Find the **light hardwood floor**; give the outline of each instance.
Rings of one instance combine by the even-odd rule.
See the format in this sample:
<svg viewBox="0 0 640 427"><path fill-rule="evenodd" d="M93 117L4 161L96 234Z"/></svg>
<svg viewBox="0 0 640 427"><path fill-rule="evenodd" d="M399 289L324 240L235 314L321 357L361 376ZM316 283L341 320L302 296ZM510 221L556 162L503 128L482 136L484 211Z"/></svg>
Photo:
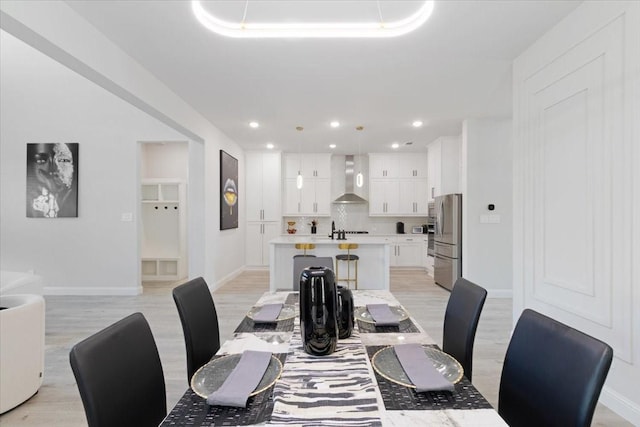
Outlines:
<svg viewBox="0 0 640 427"><path fill-rule="evenodd" d="M46 348L44 382L39 392L27 402L0 417L0 426L86 426L86 421L82 405L68 359L69 350L75 343L127 315L137 311L143 312L149 322L159 349L166 381L168 409L172 408L187 387L184 343L180 322L171 294L174 283L149 283L144 285L144 294L134 297L46 296ZM474 355L474 384L495 407L497 403L499 381L502 364L512 326L510 299L488 299L479 322ZM391 290L398 299L437 342L441 342L443 317L449 293L436 285L426 273L416 270L393 270L391 276ZM220 323L222 341L230 338L235 328L252 305L268 288L268 271L248 271L213 293ZM632 426L604 406L598 405L593 426Z"/></svg>

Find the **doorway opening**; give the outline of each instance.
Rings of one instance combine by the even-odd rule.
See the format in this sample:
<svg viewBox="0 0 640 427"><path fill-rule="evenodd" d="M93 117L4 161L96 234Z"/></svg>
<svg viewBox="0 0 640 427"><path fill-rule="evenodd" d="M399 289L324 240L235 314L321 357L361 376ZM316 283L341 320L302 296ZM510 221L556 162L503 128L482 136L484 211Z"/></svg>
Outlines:
<svg viewBox="0 0 640 427"><path fill-rule="evenodd" d="M140 219L139 228L141 281L144 290L151 286L166 286L183 281L188 275L187 215L188 143L184 141L164 142L140 142Z"/></svg>

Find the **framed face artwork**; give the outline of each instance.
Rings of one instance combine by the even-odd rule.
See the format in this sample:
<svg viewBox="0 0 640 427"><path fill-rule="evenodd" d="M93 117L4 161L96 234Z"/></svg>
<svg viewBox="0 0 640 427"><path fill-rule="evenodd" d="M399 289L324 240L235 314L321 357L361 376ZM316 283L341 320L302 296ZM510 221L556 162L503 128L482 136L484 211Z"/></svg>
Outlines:
<svg viewBox="0 0 640 427"><path fill-rule="evenodd" d="M78 155L79 143L28 143L26 164L27 176L26 201L26 211L27 217L40 218L78 217L78 172L79 162Z"/></svg>
<svg viewBox="0 0 640 427"><path fill-rule="evenodd" d="M238 228L238 160L224 151L220 149L220 229L223 230L227 229Z"/></svg>

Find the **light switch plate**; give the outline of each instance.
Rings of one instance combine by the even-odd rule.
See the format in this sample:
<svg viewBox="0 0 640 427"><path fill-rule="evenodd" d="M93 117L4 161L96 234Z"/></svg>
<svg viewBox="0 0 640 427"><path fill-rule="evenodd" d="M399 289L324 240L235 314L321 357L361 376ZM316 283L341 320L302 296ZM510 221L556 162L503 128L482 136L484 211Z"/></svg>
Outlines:
<svg viewBox="0 0 640 427"><path fill-rule="evenodd" d="M132 222L133 220L133 213L129 212L127 212L121 214L121 221L124 222Z"/></svg>

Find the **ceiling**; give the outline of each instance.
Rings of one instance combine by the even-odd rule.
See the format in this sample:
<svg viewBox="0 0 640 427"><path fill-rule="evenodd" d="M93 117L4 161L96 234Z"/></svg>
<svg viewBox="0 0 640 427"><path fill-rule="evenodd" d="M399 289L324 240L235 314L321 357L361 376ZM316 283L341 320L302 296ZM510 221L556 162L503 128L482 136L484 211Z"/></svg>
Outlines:
<svg viewBox="0 0 640 427"><path fill-rule="evenodd" d="M443 135L459 135L464 118L507 117L511 116L511 63L518 55L581 3L577 1L488 1L437 1L432 16L422 27L404 36L385 39L232 39L212 33L195 20L189 0L130 1L68 0L71 7L244 149L264 149L268 141L281 151L357 153L392 151L391 144L398 141L401 151L424 151L426 144ZM355 19L361 15L372 21L377 13L376 1L282 1L250 0L246 19L273 20L309 19L294 14L303 10L319 19L329 19L333 15ZM204 1L207 10L229 19L237 15L238 5L244 7L245 1ZM421 2L380 1L385 18L400 16ZM329 126L331 120L338 120L342 125L336 129ZM422 128L411 127L414 120L424 121ZM258 129L248 127L250 121L260 122ZM365 126L361 133L354 130L357 125ZM337 144L331 151L329 143ZM305 127L301 133L296 126Z"/></svg>

